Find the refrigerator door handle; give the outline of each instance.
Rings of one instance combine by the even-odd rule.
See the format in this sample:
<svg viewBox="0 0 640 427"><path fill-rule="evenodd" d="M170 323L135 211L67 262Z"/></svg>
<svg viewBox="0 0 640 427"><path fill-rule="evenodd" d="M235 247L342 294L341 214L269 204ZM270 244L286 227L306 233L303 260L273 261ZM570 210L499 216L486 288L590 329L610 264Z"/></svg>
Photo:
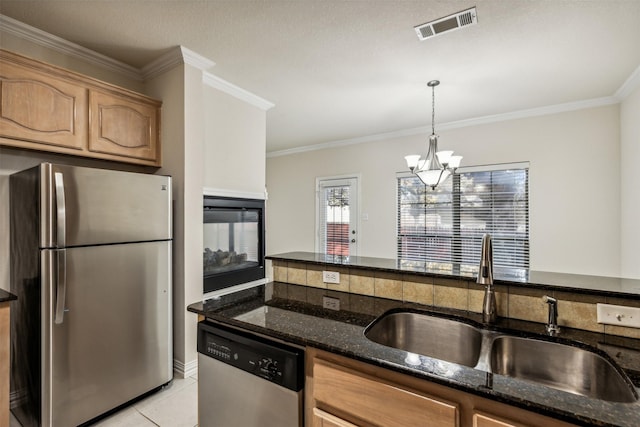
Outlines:
<svg viewBox="0 0 640 427"><path fill-rule="evenodd" d="M56 270L56 304L54 322L56 324L62 324L64 320L64 316L66 295L66 252L65 248L60 250L56 250L57 265Z"/></svg>
<svg viewBox="0 0 640 427"><path fill-rule="evenodd" d="M60 172L55 172L54 176L56 199L56 235L57 247L62 248L66 247L66 205L64 189L64 183L63 174Z"/></svg>

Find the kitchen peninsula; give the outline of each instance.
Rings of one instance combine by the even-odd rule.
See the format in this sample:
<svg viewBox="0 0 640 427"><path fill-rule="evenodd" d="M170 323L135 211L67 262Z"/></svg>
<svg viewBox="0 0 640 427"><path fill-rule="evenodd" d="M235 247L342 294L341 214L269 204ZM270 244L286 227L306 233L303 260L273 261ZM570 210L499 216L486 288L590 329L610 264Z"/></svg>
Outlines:
<svg viewBox="0 0 640 427"><path fill-rule="evenodd" d="M374 343L364 336L365 327L388 310L427 312L435 316L454 318L483 328L476 292L482 293L481 287L476 285L472 273L455 276L428 271L407 271L392 265L389 260L366 258L331 260L317 254L295 252L267 257L272 260L275 282L191 305L189 309L210 321L305 347L307 352L306 411L307 425L329 425L346 420L366 419L366 415L346 413L339 403L331 402L332 378L337 376L351 384L365 384L378 390L404 390L427 400L426 408L433 408L447 420L444 425L559 425L640 426L640 404L605 401L568 393L544 386L421 355L410 358L408 352ZM496 325L487 328L523 337L533 337L581 346L585 345L614 360L622 367L637 386L639 378L640 342L633 337L633 329L598 324L582 317L597 301L638 305L633 282L624 282L625 292L613 289L615 280L596 289L573 288L569 280L579 278L566 276L564 283L533 283L497 275L500 317ZM521 315L522 305L540 300L539 295L552 293L564 303L560 306L561 336L557 338L544 338L544 321L517 318L538 316L536 306L530 306L532 313ZM339 283L330 284L322 282L322 270L339 272ZM339 300L339 311L322 308L325 296ZM395 397L383 398L392 407L396 402ZM540 275L531 275L541 282Z"/></svg>

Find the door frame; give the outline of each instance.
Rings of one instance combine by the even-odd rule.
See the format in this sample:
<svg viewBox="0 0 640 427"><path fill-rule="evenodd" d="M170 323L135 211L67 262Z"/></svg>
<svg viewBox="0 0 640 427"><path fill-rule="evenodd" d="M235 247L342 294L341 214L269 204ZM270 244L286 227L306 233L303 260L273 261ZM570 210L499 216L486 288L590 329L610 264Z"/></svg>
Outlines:
<svg viewBox="0 0 640 427"><path fill-rule="evenodd" d="M360 239L361 219L360 215L361 209L361 173L328 176L316 177L315 184L315 221L314 246L317 253L323 253L325 249L321 247L320 229L320 216L319 212L320 202L320 183L327 181L342 181L355 180L354 191L355 189L355 200L356 206L353 218L350 210L350 226L355 226L356 234L356 241L355 245L350 244L349 249L349 256L358 256L360 245ZM351 253L353 249L355 253Z"/></svg>

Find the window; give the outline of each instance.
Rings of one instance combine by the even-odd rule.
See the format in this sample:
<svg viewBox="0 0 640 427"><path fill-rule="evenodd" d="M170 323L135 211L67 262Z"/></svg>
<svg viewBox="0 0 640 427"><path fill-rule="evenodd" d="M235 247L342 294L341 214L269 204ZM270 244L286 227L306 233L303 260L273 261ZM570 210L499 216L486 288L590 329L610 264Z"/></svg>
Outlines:
<svg viewBox="0 0 640 427"><path fill-rule="evenodd" d="M318 252L328 255L345 257L357 255L357 241L356 237L357 223L357 178L328 178L317 180L317 239L316 244Z"/></svg>
<svg viewBox="0 0 640 427"><path fill-rule="evenodd" d="M527 163L486 167L462 168L434 191L423 184L415 175L398 175L398 240L398 258L403 267L426 267L432 269L450 270L460 267L460 273L475 273L480 257L482 235L488 233L492 235L494 266L529 269L528 167Z"/></svg>

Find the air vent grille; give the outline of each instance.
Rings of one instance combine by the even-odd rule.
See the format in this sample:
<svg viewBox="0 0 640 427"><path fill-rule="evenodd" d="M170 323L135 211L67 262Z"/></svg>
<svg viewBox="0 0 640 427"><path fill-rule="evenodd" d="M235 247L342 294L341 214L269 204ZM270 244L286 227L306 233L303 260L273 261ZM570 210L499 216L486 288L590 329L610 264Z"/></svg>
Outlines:
<svg viewBox="0 0 640 427"><path fill-rule="evenodd" d="M464 26L472 25L477 23L477 19L476 8L474 7L469 9L414 27L419 39L422 40L439 35L443 33L459 29Z"/></svg>
<svg viewBox="0 0 640 427"><path fill-rule="evenodd" d="M460 26L464 26L469 25L474 23L474 19L475 15L474 15L470 12L464 12L459 15L458 20L460 24Z"/></svg>
<svg viewBox="0 0 640 427"><path fill-rule="evenodd" d="M427 26L420 28L420 35L421 35L423 39L429 37L433 36L434 34L433 30L431 26Z"/></svg>

